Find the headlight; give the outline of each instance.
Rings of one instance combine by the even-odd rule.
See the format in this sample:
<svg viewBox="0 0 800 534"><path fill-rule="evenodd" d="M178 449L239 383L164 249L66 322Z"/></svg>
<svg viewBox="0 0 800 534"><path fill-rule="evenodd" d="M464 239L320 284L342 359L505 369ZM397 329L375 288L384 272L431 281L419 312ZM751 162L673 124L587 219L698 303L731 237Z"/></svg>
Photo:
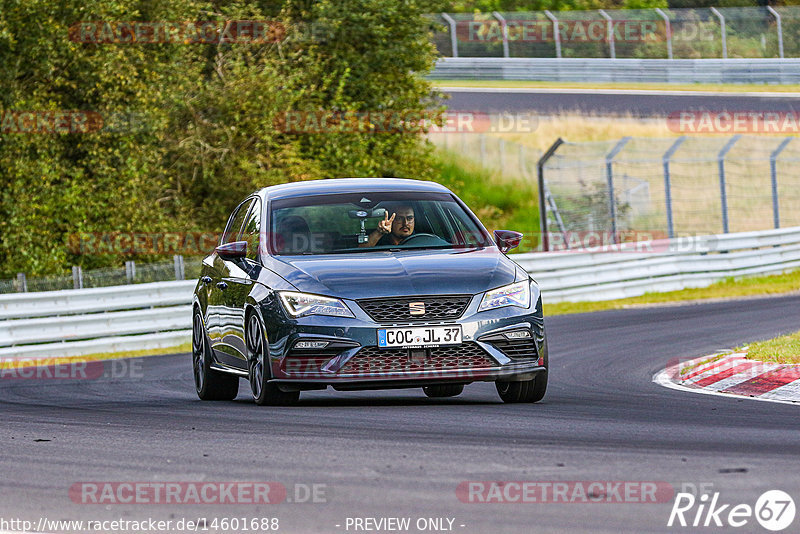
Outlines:
<svg viewBox="0 0 800 534"><path fill-rule="evenodd" d="M483 311L508 306L515 306L528 308L530 304L530 281L527 280L515 283L486 292L477 311Z"/></svg>
<svg viewBox="0 0 800 534"><path fill-rule="evenodd" d="M310 315L324 315L342 317L354 317L354 315L349 309L341 300L333 298L297 292L281 291L278 294L284 308L291 317L300 317Z"/></svg>

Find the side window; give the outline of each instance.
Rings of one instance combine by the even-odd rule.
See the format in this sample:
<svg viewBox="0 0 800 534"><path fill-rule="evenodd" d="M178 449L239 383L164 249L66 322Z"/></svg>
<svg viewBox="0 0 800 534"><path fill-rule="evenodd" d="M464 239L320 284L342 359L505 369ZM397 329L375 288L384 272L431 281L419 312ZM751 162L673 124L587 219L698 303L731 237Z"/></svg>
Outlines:
<svg viewBox="0 0 800 534"><path fill-rule="evenodd" d="M455 231L454 242L456 244L472 246L475 246L482 242L481 236L467 226L463 220L456 214L452 211L450 207L444 207L446 216L453 226Z"/></svg>
<svg viewBox="0 0 800 534"><path fill-rule="evenodd" d="M255 199L253 203L243 227L242 232L241 240L247 241L248 245L246 258L257 262L259 255L259 239L261 219L261 204L260 199Z"/></svg>
<svg viewBox="0 0 800 534"><path fill-rule="evenodd" d="M249 208L252 203L253 199L248 199L237 207L228 224L222 237L221 244L225 244L237 241L241 229Z"/></svg>

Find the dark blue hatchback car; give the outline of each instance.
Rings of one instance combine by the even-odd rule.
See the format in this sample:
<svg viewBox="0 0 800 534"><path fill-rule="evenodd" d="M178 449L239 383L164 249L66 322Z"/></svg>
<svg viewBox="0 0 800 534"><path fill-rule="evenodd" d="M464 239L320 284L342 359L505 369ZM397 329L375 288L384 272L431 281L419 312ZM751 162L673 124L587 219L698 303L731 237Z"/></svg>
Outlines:
<svg viewBox="0 0 800 534"><path fill-rule="evenodd" d="M198 396L206 400L235 399L241 378L247 378L256 404L286 405L297 401L301 391L331 387L341 390L421 387L428 397L448 397L460 394L467 383L493 380L504 402L537 402L545 395L548 376L548 355L539 288L534 280L504 253L520 244L521 233L495 230L493 239L472 212L449 189L432 182L382 178L368 179L354 178L299 182L265 188L247 198L232 212L219 246L205 259L193 299L193 373Z"/></svg>

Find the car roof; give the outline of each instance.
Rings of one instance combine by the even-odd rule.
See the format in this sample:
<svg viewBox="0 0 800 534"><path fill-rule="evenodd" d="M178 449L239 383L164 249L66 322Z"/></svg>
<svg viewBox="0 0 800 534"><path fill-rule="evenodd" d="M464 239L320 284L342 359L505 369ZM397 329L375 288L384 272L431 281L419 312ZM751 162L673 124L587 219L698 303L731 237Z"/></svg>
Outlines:
<svg viewBox="0 0 800 534"><path fill-rule="evenodd" d="M287 183L263 188L257 193L267 200L281 199L324 194L347 193L380 192L398 191L451 193L449 189L435 182L408 179L388 178L340 178L336 179L322 179Z"/></svg>

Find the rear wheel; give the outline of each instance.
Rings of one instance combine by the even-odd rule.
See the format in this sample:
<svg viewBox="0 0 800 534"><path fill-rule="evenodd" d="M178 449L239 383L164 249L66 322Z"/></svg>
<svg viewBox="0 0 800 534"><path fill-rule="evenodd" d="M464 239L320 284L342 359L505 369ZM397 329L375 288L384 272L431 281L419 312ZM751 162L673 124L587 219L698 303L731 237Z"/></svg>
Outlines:
<svg viewBox="0 0 800 534"><path fill-rule="evenodd" d="M193 319L192 356L194 382L198 396L201 400L232 400L237 397L239 386L239 378L234 376L211 369L211 352L206 337L201 314L196 309Z"/></svg>
<svg viewBox="0 0 800 534"><path fill-rule="evenodd" d="M443 384L441 385L426 386L422 388L424 392L428 397L434 398L453 397L462 393L464 388L464 384Z"/></svg>
<svg viewBox="0 0 800 534"><path fill-rule="evenodd" d="M513 382L495 382L497 391L501 399L506 403L534 403L540 401L545 395L547 387L547 372L542 372L533 379L525 381Z"/></svg>
<svg viewBox="0 0 800 534"><path fill-rule="evenodd" d="M275 383L269 381L270 368L269 369L264 331L260 320L256 314L251 314L248 320L248 325L246 333L246 340L249 362L249 380L254 401L258 405L290 405L296 403L299 398L299 391L289 392L280 391Z"/></svg>

